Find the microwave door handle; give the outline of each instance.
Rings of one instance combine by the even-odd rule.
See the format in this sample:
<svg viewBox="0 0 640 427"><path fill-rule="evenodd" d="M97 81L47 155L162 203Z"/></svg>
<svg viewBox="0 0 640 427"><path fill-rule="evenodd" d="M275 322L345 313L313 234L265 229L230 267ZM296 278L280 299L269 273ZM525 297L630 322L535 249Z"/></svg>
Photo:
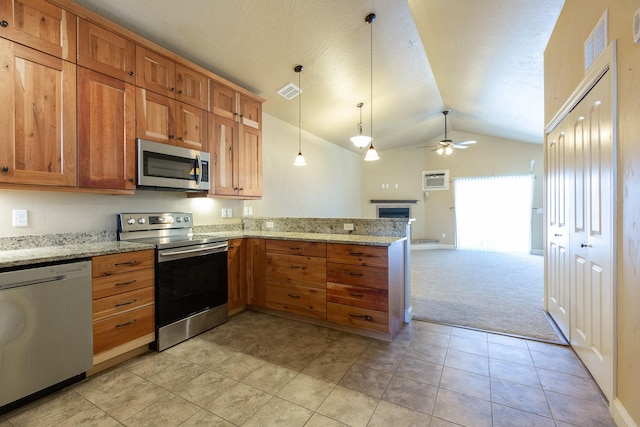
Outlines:
<svg viewBox="0 0 640 427"><path fill-rule="evenodd" d="M200 156L198 153L195 158L196 166L194 173L195 177L196 184L199 185L200 185L201 175L200 176L201 162Z"/></svg>

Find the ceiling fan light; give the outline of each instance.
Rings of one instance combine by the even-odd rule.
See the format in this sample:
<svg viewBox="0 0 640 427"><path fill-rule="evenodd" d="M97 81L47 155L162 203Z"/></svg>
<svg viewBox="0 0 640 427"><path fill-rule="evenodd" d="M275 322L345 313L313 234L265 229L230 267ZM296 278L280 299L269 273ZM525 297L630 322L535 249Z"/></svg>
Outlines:
<svg viewBox="0 0 640 427"><path fill-rule="evenodd" d="M365 156L364 160L367 161L375 161L380 159L379 155L375 149L372 144L371 144Z"/></svg>
<svg viewBox="0 0 640 427"><path fill-rule="evenodd" d="M444 148L442 147L440 147L436 150L437 154L438 154L442 156L444 152Z"/></svg>
<svg viewBox="0 0 640 427"><path fill-rule="evenodd" d="M444 149L445 155L449 155L452 154L453 150L451 146L450 145L448 146Z"/></svg>

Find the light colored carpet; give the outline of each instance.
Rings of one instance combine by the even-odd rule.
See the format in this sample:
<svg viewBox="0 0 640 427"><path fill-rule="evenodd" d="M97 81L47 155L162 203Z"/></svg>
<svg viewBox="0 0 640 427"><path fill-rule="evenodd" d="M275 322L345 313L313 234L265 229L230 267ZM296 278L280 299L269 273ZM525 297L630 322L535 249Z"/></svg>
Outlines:
<svg viewBox="0 0 640 427"><path fill-rule="evenodd" d="M544 261L542 256L533 255L435 249L437 250L411 250L411 299L414 319L463 326L559 343L566 343L558 335L543 310Z"/></svg>

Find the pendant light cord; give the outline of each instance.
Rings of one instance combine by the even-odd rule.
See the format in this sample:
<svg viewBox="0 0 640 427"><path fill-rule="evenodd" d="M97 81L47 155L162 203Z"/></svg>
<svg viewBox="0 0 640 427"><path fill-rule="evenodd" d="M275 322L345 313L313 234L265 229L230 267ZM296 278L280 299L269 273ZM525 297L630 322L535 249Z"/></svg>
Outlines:
<svg viewBox="0 0 640 427"><path fill-rule="evenodd" d="M301 76L302 66L298 72L299 79L299 83L298 87L300 92L298 96L299 100L299 121L298 119L299 125L299 154L301 154L301 98L302 94L301 85Z"/></svg>

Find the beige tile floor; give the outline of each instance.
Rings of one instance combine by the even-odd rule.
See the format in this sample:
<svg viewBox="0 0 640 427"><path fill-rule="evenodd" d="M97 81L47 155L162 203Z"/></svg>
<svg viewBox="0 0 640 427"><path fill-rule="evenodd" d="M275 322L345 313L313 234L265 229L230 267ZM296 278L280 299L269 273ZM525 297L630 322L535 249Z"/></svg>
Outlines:
<svg viewBox="0 0 640 427"><path fill-rule="evenodd" d="M548 426L563 427L614 426L605 402L570 348L454 327L415 321L405 327L391 344L254 312L244 312L222 325L163 352L143 355L0 417L0 426L228 426L447 426Z"/></svg>

